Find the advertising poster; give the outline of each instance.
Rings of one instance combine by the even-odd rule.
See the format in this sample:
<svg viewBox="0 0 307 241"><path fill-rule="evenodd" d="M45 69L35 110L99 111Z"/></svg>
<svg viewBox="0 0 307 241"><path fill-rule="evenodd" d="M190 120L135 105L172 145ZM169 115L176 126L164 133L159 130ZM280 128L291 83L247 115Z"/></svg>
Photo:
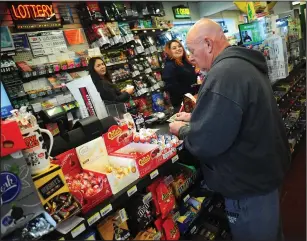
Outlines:
<svg viewBox="0 0 307 241"><path fill-rule="evenodd" d="M16 50L17 51L30 51L30 48L29 43L27 37L27 35L25 34L14 34L12 35L14 43Z"/></svg>
<svg viewBox="0 0 307 241"><path fill-rule="evenodd" d="M55 30L57 31L48 31L32 32L27 34L29 42L31 46L32 52L34 57L38 57L43 56L50 55L62 52L68 52L67 47L65 39L63 33L63 31L59 30Z"/></svg>
<svg viewBox="0 0 307 241"><path fill-rule="evenodd" d="M70 29L68 30L64 30L64 34L68 44L71 45L75 45L82 44L84 43L84 39L82 29Z"/></svg>
<svg viewBox="0 0 307 241"><path fill-rule="evenodd" d="M14 109L13 108L6 92L2 83L1 81L0 85L1 83L1 118L4 118L9 116L10 115L11 115L10 111Z"/></svg>
<svg viewBox="0 0 307 241"><path fill-rule="evenodd" d="M9 28L6 26L2 26L0 27L1 43L1 52L10 51L15 49L13 41Z"/></svg>

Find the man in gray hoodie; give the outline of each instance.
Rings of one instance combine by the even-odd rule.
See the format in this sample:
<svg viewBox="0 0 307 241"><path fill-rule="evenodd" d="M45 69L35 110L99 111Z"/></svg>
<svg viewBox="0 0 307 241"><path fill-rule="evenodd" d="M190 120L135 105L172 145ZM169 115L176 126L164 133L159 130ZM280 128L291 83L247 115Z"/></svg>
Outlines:
<svg viewBox="0 0 307 241"><path fill-rule="evenodd" d="M170 131L183 139L185 148L200 161L206 187L223 195L225 199L226 210L234 241L268 241L279 240L281 236L280 221L279 192L282 182L291 160L291 155L285 128L276 103L268 76L268 68L264 57L260 52L239 47L230 46L220 26L211 20L202 19L193 26L187 35L187 45L191 54L190 60L207 73L206 79L200 88L196 106L192 114L184 113L178 114L177 121L170 124ZM186 122L191 122L187 126Z"/></svg>

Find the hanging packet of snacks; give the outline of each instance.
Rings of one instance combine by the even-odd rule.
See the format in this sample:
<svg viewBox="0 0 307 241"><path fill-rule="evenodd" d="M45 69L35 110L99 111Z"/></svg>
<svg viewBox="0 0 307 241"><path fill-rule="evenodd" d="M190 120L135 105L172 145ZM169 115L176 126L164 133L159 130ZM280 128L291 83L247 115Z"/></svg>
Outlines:
<svg viewBox="0 0 307 241"><path fill-rule="evenodd" d="M158 185L156 189L157 197L158 202L161 213L162 219L165 219L176 206L175 196L173 194L172 188L169 186L163 181L161 181Z"/></svg>
<svg viewBox="0 0 307 241"><path fill-rule="evenodd" d="M98 39L97 43L98 43L100 47L104 47L112 44L112 42L110 40L110 34L105 24L106 23L99 23L98 25L93 23L92 28L96 36L96 39Z"/></svg>
<svg viewBox="0 0 307 241"><path fill-rule="evenodd" d="M108 22L107 25L108 29L112 36L112 38L114 42L115 46L117 44L122 44L125 42L122 39L122 37L119 29L118 24L117 22Z"/></svg>
<svg viewBox="0 0 307 241"><path fill-rule="evenodd" d="M131 31L130 27L128 23L118 23L119 29L121 33L121 34L124 38L126 44L127 43L133 41L134 41L134 37Z"/></svg>
<svg viewBox="0 0 307 241"><path fill-rule="evenodd" d="M159 92L160 93L156 93L152 95L153 109L154 112L161 112L165 111L165 105L164 103L163 94Z"/></svg>
<svg viewBox="0 0 307 241"><path fill-rule="evenodd" d="M169 215L165 221L164 221L162 226L163 226L164 231L166 238L166 240L179 240L180 236L180 233L177 225L174 221L171 215L170 216Z"/></svg>

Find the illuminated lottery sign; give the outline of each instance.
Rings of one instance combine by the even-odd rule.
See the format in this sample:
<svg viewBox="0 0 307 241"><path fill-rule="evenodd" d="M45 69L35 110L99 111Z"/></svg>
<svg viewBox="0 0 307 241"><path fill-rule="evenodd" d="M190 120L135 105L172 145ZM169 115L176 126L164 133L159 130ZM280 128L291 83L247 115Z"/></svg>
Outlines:
<svg viewBox="0 0 307 241"><path fill-rule="evenodd" d="M177 19L190 19L190 9L187 7L173 7L174 18Z"/></svg>
<svg viewBox="0 0 307 241"><path fill-rule="evenodd" d="M52 3L53 2L43 2L39 3L35 2L13 2L9 4L10 13L17 29L21 29L52 28L57 28L61 27L61 23L56 21L56 17Z"/></svg>

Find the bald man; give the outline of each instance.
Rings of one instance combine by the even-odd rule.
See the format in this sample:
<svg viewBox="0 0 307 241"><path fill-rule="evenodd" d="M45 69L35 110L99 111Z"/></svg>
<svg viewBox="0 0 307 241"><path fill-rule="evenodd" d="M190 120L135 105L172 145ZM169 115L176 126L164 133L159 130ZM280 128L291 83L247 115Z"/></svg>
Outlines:
<svg viewBox="0 0 307 241"><path fill-rule="evenodd" d="M230 46L220 26L211 20L202 19L193 26L187 36L187 45L191 54L191 61L208 73L199 91L196 107L192 114L184 113L178 114L177 121L170 124L170 131L184 140L185 148L200 161L206 187L224 196L226 209L234 241L267 241L280 240L279 189L290 163L291 155L284 125L275 100L268 75L268 70L265 59L260 52L239 47ZM189 121L190 125L185 124Z"/></svg>

